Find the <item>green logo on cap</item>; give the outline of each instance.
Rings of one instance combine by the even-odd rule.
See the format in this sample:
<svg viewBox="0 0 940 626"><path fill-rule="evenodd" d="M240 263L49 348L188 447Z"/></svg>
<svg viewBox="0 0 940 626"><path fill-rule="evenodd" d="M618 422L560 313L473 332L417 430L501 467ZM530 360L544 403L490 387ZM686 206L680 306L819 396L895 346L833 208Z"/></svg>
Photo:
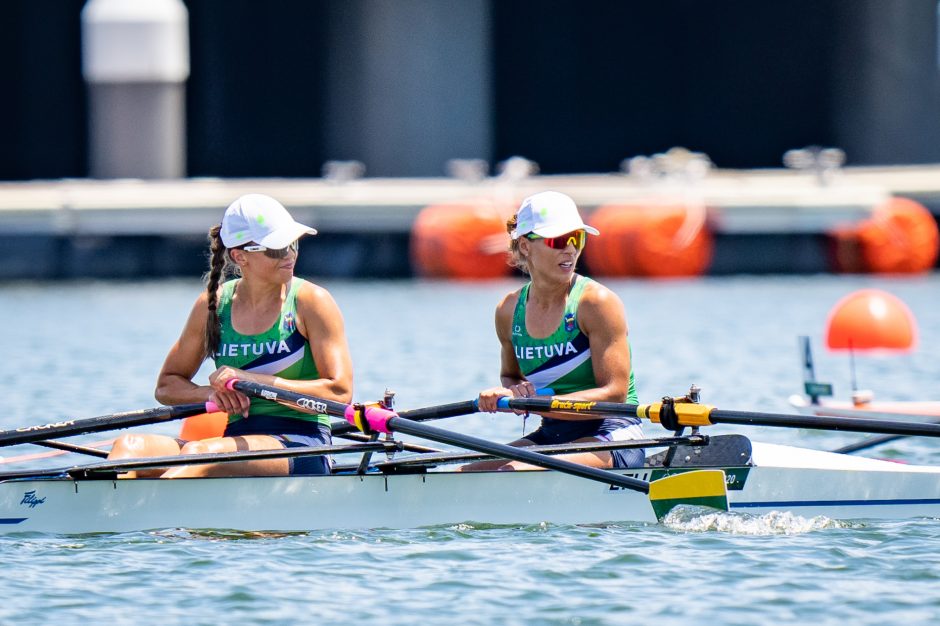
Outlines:
<svg viewBox="0 0 940 626"><path fill-rule="evenodd" d="M265 220L265 218L263 215L259 214L256 219L256 221L259 223L257 224L263 225Z"/></svg>

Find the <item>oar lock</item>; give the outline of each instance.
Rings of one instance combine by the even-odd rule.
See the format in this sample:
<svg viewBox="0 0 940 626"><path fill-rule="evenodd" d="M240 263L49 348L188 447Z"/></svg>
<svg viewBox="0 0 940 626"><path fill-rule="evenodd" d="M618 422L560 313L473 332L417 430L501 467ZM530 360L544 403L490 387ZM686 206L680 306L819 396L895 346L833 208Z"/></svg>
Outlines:
<svg viewBox="0 0 940 626"><path fill-rule="evenodd" d="M715 407L698 403L700 388L693 385L688 395L681 397L663 397L661 402L641 405L637 406L637 416L659 423L668 430L678 431L687 426L695 427L711 425L710 414Z"/></svg>

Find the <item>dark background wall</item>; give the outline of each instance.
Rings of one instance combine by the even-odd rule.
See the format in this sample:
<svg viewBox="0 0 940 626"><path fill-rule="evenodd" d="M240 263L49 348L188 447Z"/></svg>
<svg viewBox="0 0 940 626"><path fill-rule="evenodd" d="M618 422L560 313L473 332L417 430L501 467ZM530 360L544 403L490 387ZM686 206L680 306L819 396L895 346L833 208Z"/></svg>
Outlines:
<svg viewBox="0 0 940 626"><path fill-rule="evenodd" d="M705 152L721 167L778 167L784 150L814 144L846 147L850 164L940 162L940 91L937 80L936 3L932 0L893 1L796 0L775 2L667 0L650 4L603 1L483 0L478 16L486 21L489 113L485 159L492 163L517 154L537 161L543 173L614 171L624 157L657 152L678 145ZM322 163L333 156L327 146L327 90L340 87L328 79L332 41L342 40L344 0L189 0L192 75L188 83L188 175L193 176L320 176ZM87 176L86 105L80 65L80 13L84 0L9 0L0 5L0 141L0 180ZM366 163L370 174L443 175L424 163L409 170L407 149L401 151L394 168ZM429 102L436 98L431 84L422 92ZM359 11L369 12L369 0L359 0Z"/></svg>
<svg viewBox="0 0 940 626"><path fill-rule="evenodd" d="M834 13L830 2L805 0L792 2L704 2L674 1L649 3L595 2L588 17L578 3L554 1L535 12L528 2L495 2L494 39L500 62L496 66L497 152L501 155L520 153L538 162L544 171L613 171L624 157L659 152L678 145L706 153L722 167L781 166L781 154L789 148L833 143L829 107Z"/></svg>

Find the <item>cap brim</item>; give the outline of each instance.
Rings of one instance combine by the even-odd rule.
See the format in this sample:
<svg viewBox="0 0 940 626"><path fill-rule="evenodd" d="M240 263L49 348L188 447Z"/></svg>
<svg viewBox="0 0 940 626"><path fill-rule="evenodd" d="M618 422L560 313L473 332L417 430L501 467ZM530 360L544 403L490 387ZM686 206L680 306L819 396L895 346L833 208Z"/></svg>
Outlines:
<svg viewBox="0 0 940 626"><path fill-rule="evenodd" d="M532 232L541 237L548 238L556 237L578 230L585 230L588 234L597 235L601 234L597 229L582 223L578 224L556 225L543 228L535 228Z"/></svg>
<svg viewBox="0 0 940 626"><path fill-rule="evenodd" d="M258 244L271 249L281 249L285 248L305 234L316 235L317 230L294 221L292 224L278 229L270 233L257 242Z"/></svg>

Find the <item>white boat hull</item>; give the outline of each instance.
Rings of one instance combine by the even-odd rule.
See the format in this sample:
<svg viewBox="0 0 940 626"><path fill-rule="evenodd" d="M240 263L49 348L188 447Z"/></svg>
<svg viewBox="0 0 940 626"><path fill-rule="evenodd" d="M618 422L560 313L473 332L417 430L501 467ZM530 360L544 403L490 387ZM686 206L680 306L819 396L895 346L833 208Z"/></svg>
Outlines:
<svg viewBox="0 0 940 626"><path fill-rule="evenodd" d="M214 528L283 531L335 528L406 528L472 521L497 524L553 522L575 524L612 520L657 521L646 495L555 472L438 473L399 475L227 478L166 480L152 479L103 481L37 480L0 483L0 532L40 532L63 533L116 532L159 528Z"/></svg>
<svg viewBox="0 0 940 626"><path fill-rule="evenodd" d="M463 473L432 471L422 474L303 477L105 480L37 479L0 482L0 532L90 533L131 531L166 528L296 531L321 529L406 528L468 522L499 524L587 524L609 522L653 522L657 521L646 495L551 471ZM753 443L753 465L725 468L731 512L754 514L785 510L804 517L821 516L837 519L940 517L940 468L907 465L778 445ZM678 469L648 469L620 472L652 481Z"/></svg>
<svg viewBox="0 0 940 626"><path fill-rule="evenodd" d="M790 405L801 414L825 417L844 417L901 421L932 422L940 422L940 402L927 401L919 402L869 402L857 404L851 402L819 399L818 403L813 403L805 396L793 394L789 399Z"/></svg>

